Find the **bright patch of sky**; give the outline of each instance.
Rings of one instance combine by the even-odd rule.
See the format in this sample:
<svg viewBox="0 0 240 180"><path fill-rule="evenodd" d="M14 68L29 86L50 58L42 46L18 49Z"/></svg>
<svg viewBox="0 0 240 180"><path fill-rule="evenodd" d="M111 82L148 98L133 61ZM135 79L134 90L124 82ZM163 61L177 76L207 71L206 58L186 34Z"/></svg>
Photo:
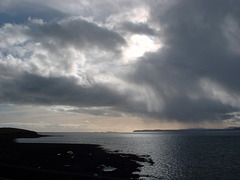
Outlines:
<svg viewBox="0 0 240 180"><path fill-rule="evenodd" d="M136 34L131 36L130 37L128 41L128 46L123 48L123 58L125 61L134 60L144 55L145 53L150 52L154 52L160 49L162 45L159 43L154 42L154 37L149 36L145 35L140 35Z"/></svg>

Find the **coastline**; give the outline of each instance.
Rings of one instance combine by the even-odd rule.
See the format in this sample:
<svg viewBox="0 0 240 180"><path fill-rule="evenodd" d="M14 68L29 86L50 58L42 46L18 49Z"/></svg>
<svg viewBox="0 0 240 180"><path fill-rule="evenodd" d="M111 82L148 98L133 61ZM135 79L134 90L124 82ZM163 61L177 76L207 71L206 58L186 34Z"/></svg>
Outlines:
<svg viewBox="0 0 240 180"><path fill-rule="evenodd" d="M0 173L0 177L15 179L24 179L28 178L35 179L108 179L138 179L140 175L136 174L142 166L141 163L146 162L153 164L152 160L147 156L139 156L132 154L126 154L115 152L111 152L104 149L99 145L81 144L61 144L39 143L18 143L11 142L7 143L1 143L0 148L0 167L2 170Z"/></svg>

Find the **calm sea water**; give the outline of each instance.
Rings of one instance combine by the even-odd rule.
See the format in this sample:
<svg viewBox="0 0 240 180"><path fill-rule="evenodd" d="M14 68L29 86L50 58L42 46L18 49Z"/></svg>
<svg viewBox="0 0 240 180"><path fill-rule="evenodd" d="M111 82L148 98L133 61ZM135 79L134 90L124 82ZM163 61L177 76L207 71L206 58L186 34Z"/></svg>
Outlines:
<svg viewBox="0 0 240 180"><path fill-rule="evenodd" d="M46 137L35 139L18 139L18 142L23 142L28 143L32 142L45 143L75 143L98 144L109 150L119 150L124 153L131 153L141 155L149 155L155 163L152 167L146 163L139 174L143 176L143 179L213 179L240 179L240 131L216 131L190 132L182 131L180 132L143 133L41 133L44 134L56 135L51 137ZM151 177L144 177L145 174Z"/></svg>

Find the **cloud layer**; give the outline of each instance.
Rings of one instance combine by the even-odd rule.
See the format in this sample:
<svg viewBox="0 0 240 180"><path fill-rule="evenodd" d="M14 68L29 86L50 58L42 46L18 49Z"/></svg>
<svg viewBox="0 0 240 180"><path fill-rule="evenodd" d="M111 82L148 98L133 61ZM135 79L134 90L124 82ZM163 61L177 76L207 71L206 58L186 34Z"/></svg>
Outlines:
<svg viewBox="0 0 240 180"><path fill-rule="evenodd" d="M206 1L176 0L166 1L132 1L130 5L126 0L113 3L106 1L74 1L68 6L63 0L56 4L55 0L49 3L39 2L39 7L48 7L36 14L32 14L28 7L34 7L34 3L30 1L22 1L27 5L18 10L18 6L11 1L1 1L5 8L0 9L0 13L5 15L0 28L0 104L29 104L74 106L74 112L113 116L139 116L152 119L185 122L196 122L237 119L236 115L240 108L240 86L238 82L240 62L240 3L236 1ZM29 12L29 16L18 16L23 14L22 9ZM44 18L52 9L51 18ZM9 19L10 15L16 18L16 23ZM94 7L94 11L89 7Z"/></svg>

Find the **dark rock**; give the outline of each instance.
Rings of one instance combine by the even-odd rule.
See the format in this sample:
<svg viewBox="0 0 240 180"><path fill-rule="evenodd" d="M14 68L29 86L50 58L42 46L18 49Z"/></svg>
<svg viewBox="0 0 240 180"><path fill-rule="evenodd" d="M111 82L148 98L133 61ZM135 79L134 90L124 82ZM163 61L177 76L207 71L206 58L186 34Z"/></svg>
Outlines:
<svg viewBox="0 0 240 180"><path fill-rule="evenodd" d="M0 128L0 143L7 143L12 142L17 138L35 138L42 137L42 135L40 135L36 132L22 129L14 128Z"/></svg>

